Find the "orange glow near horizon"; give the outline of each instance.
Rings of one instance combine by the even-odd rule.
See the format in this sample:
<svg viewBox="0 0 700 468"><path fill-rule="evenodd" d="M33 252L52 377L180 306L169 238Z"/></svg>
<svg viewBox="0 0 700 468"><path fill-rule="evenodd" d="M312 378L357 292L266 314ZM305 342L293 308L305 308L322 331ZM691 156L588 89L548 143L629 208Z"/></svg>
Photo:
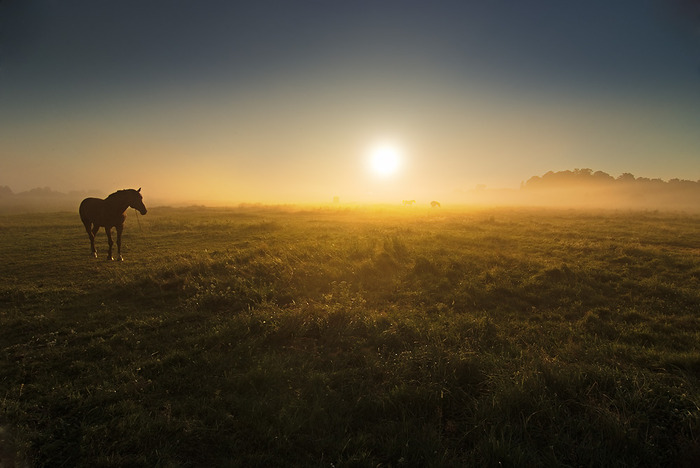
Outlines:
<svg viewBox="0 0 700 468"><path fill-rule="evenodd" d="M451 88L433 89L423 97L412 98L423 111L412 113L403 108L402 99L381 99L362 86L352 89L359 101L348 101L323 92L311 93L309 84L297 83L292 90L250 90L242 95L219 89L223 98L195 96L177 99L171 95L149 102L125 102L123 108L86 108L69 119L56 117L29 123L14 121L0 130L5 158L2 172L14 176L0 183L17 192L45 186L61 192L92 190L105 196L118 189L143 187L144 196L164 204L327 203L337 197L344 203L401 203L401 199L464 203L476 187L515 190L528 178L551 171L587 167L616 175L626 171L649 178L695 177L694 137L680 133L673 138L674 127L655 137L651 127L659 127L657 120L647 118L640 105L621 102L557 101L520 102L520 108L504 103L504 98L482 86L483 92L461 95ZM659 168L653 156L663 151L679 155ZM299 94L311 96L300 111ZM328 106L338 111L334 119L328 119ZM644 138L633 138L644 129Z"/></svg>

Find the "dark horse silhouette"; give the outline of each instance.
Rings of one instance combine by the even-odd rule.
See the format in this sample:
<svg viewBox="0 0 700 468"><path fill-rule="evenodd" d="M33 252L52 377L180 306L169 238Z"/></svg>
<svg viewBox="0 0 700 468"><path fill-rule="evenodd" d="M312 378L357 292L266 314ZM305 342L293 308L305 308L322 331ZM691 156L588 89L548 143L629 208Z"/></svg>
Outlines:
<svg viewBox="0 0 700 468"><path fill-rule="evenodd" d="M121 240L124 222L126 218L126 210L130 207L139 211L143 215L147 214L147 210L143 203L139 188L138 190L130 189L120 190L110 195L105 199L93 198L87 198L82 201L79 208L79 214L90 240L92 256L97 257L97 251L95 247L95 236L101 227L104 227L107 234L109 248L107 259L113 261L112 252L113 242L111 232L112 227L116 227L117 237L118 260L122 262L121 247Z"/></svg>

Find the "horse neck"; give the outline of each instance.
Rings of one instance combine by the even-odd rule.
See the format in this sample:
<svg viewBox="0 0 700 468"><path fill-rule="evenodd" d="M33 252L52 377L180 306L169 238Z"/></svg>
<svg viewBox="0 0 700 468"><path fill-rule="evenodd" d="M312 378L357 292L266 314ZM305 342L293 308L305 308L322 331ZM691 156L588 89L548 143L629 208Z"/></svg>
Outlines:
<svg viewBox="0 0 700 468"><path fill-rule="evenodd" d="M130 202L123 196L117 197L111 197L105 200L109 203L109 206L113 208L116 212L120 213L124 213L130 206Z"/></svg>

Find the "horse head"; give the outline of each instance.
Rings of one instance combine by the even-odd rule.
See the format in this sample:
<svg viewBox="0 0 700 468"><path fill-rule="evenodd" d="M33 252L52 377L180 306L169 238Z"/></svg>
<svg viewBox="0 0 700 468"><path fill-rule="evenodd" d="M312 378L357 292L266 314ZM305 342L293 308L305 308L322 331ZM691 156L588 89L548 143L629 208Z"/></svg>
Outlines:
<svg viewBox="0 0 700 468"><path fill-rule="evenodd" d="M141 188L137 190L131 190L131 196L129 202L129 206L139 211L143 215L147 214L147 210L144 204L142 199L142 195L140 194Z"/></svg>

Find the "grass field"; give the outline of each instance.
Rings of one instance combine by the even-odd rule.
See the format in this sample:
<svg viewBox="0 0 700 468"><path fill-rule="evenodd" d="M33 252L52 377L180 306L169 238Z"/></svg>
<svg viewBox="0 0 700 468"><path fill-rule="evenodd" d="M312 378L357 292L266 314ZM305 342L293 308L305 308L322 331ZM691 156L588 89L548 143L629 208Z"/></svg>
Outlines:
<svg viewBox="0 0 700 468"><path fill-rule="evenodd" d="M593 212L522 209L443 210L378 208L302 210L262 207L230 209L154 208L143 218L130 213L124 235L123 262L107 262L105 233L98 235L99 259L90 258L88 240L76 213L0 216L0 466L539 466L698 466L700 455L700 216L646 212Z"/></svg>

